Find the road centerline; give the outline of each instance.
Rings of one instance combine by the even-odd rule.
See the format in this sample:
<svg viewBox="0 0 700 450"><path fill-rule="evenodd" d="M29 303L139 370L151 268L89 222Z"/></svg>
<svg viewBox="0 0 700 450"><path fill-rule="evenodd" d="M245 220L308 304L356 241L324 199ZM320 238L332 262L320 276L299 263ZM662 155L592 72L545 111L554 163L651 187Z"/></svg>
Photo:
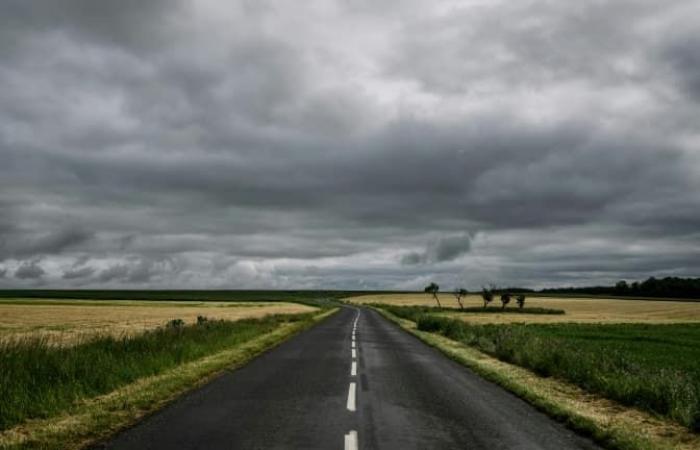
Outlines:
<svg viewBox="0 0 700 450"><path fill-rule="evenodd" d="M355 382L351 382L349 386L347 402L347 409L353 413L356 409L356 384Z"/></svg>
<svg viewBox="0 0 700 450"><path fill-rule="evenodd" d="M349 431L345 436L344 443L344 449L347 450L357 450L358 448L358 444L357 431L353 430Z"/></svg>

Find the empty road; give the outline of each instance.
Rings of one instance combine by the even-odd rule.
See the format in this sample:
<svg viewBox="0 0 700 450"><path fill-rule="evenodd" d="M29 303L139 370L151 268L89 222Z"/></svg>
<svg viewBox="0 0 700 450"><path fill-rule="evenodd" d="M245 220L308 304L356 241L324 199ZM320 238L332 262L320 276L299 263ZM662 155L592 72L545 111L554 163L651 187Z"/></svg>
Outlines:
<svg viewBox="0 0 700 450"><path fill-rule="evenodd" d="M348 307L252 361L244 367L222 375L207 385L184 396L166 408L100 446L111 449L467 449L597 449L596 444L568 430L516 397L455 363L369 309Z"/></svg>

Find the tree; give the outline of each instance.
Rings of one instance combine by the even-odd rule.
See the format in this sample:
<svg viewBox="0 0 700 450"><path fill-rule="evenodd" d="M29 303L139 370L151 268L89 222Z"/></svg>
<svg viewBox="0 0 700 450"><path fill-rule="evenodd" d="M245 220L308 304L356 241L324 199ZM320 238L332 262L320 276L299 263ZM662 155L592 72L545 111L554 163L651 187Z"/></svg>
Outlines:
<svg viewBox="0 0 700 450"><path fill-rule="evenodd" d="M486 308L488 304L492 302L493 300L494 295L493 288L482 288L482 292L481 295L484 303L483 307Z"/></svg>
<svg viewBox="0 0 700 450"><path fill-rule="evenodd" d="M441 308L441 305L437 295L440 286L433 282L432 282L427 286L425 287L424 292L431 294L437 303L439 308Z"/></svg>
<svg viewBox="0 0 700 450"><path fill-rule="evenodd" d="M507 292L501 294L500 299L502 303L502 309L505 309L506 305L510 303L511 299L511 294Z"/></svg>
<svg viewBox="0 0 700 450"><path fill-rule="evenodd" d="M524 294L520 294L516 297L516 301L518 305L521 310L524 308L526 297Z"/></svg>
<svg viewBox="0 0 700 450"><path fill-rule="evenodd" d="M462 302L462 298L467 297L465 296L469 293L466 289L462 288L456 288L453 294L455 296L460 307L460 309L464 309L463 303Z"/></svg>
<svg viewBox="0 0 700 450"><path fill-rule="evenodd" d="M623 295L627 293L629 289L629 287L626 281L624 280L620 280L622 281L617 282L614 289L616 294L621 295Z"/></svg>

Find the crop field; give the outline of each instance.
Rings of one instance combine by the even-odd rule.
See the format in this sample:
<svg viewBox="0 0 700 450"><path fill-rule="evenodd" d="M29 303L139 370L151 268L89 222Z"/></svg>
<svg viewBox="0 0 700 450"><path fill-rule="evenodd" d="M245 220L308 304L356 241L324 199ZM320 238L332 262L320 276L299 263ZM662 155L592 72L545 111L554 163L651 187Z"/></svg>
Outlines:
<svg viewBox="0 0 700 450"><path fill-rule="evenodd" d="M534 315L524 314L499 314L467 313L445 314L473 323L556 323L567 322L590 323L691 323L700 322L700 302L692 302L657 300L629 300L598 298L562 298L527 296L526 308L556 309L565 311L564 315L541 314ZM418 294L408 293L403 294L369 295L350 298L349 302L365 304L374 303L401 306L436 306L435 300L427 294ZM453 296L448 293L438 295L443 307L457 308L458 304ZM483 305L480 295L469 295L463 300L464 306L477 307ZM500 302L496 297L489 308L500 308ZM516 305L510 304L507 309L517 309Z"/></svg>
<svg viewBox="0 0 700 450"><path fill-rule="evenodd" d="M529 302L523 312L511 307L503 311L494 306L480 312L464 312L451 308L417 305L419 295L409 299L390 297L390 301L379 303L380 297L373 297L372 306L379 307L396 316L415 322L418 330L439 334L477 349L501 360L527 368L544 377L553 377L573 383L588 391L599 394L623 404L643 409L669 418L695 432L700 431L700 324L697 319L698 304L666 301L571 299L545 299ZM542 305L559 306L566 310L566 314L554 314L556 310L542 309ZM662 313L665 306L669 313Z"/></svg>
<svg viewBox="0 0 700 450"><path fill-rule="evenodd" d="M156 300L112 299L113 292L98 293L95 299L0 297L0 448L63 448L70 442L76 446L87 436L97 437L120 428L174 396L186 391L219 370L244 361L313 323L321 312L330 313L327 304L314 302L320 296L304 295L300 300L306 304L278 300L266 293L252 299L264 297L268 301L245 301L243 294L230 301L207 299L195 301L190 293L178 295L171 302L162 297ZM70 428L59 424L66 420L71 423ZM286 294L281 297L292 300L297 298ZM117 394L121 400L110 400ZM157 379L170 380L161 384Z"/></svg>
<svg viewBox="0 0 700 450"><path fill-rule="evenodd" d="M101 395L145 377L156 375L183 364L244 343L274 330L285 324L309 320L310 314L268 315L260 319L224 320L202 320L194 324L171 323L134 336L118 337L99 335L72 346L51 346L41 339L12 340L0 343L0 397L2 401L0 412L0 431L29 419L46 418L75 407L78 401Z"/></svg>
<svg viewBox="0 0 700 450"><path fill-rule="evenodd" d="M86 300L22 299L0 299L0 341L13 339L41 337L53 344L72 345L96 335L125 336L132 336L162 325L171 320L180 319L187 324L195 323L199 315L213 319L233 321L243 319L258 318L275 314L296 314L314 312L317 308L296 303L282 302L256 302L134 301Z"/></svg>
<svg viewBox="0 0 700 450"><path fill-rule="evenodd" d="M590 391L598 393L627 405L638 407L666 416L696 432L700 430L700 324L529 324L476 325L434 316L426 315L418 319L418 329L437 333L475 347L502 360L528 368L545 377L553 376L570 381Z"/></svg>

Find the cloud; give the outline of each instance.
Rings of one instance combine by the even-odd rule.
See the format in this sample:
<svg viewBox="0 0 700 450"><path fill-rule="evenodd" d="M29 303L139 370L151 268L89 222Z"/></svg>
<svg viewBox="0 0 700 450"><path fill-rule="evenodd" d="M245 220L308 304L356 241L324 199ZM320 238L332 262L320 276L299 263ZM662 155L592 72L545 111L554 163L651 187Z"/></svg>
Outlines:
<svg viewBox="0 0 700 450"><path fill-rule="evenodd" d="M173 260L166 258L160 258L152 259L144 257L128 257L125 261L109 265L97 273L97 281L102 284L115 283L143 284L150 282L167 274L171 274L180 270L177 265ZM82 277L86 272L89 276L96 270L88 266L70 273L78 272Z"/></svg>
<svg viewBox="0 0 700 450"><path fill-rule="evenodd" d="M0 259L52 254L58 254L65 250L83 243L87 241L92 237L92 233L76 227L69 227L43 233L22 232L16 229L11 229L4 232L0 229Z"/></svg>
<svg viewBox="0 0 700 450"><path fill-rule="evenodd" d="M503 284L596 283L632 274L692 273L698 262L687 251L700 249L698 126L698 63L692 51L700 38L694 21L699 7L688 2L619 1L613 5L591 3L575 8L546 1L440 4L411 1L289 5L281 3L149 2L94 3L84 0L30 1L10 1L0 18L0 104L0 261L12 270L40 257L42 278L2 278L1 287L30 286L36 281L58 287L300 287L387 288L419 286L428 278L444 283ZM587 242L597 241L593 255L581 256Z"/></svg>
<svg viewBox="0 0 700 450"><path fill-rule="evenodd" d="M430 243L424 252L420 253L416 252L411 252L402 256L401 261L403 265L409 265L444 262L454 260L471 250L471 237L467 234L461 234L463 235L447 236Z"/></svg>
<svg viewBox="0 0 700 450"><path fill-rule="evenodd" d="M38 260L24 261L15 271L14 276L19 279L33 279L37 280L42 278L46 273L44 269L40 266Z"/></svg>
<svg viewBox="0 0 700 450"><path fill-rule="evenodd" d="M109 282L115 280L124 280L128 277L129 269L127 265L123 264L117 264L109 267L103 270L99 273L97 278L99 282L104 283Z"/></svg>
<svg viewBox="0 0 700 450"><path fill-rule="evenodd" d="M80 267L78 268L70 269L63 272L62 278L68 280L79 279L89 277L95 273L96 269L92 267Z"/></svg>

